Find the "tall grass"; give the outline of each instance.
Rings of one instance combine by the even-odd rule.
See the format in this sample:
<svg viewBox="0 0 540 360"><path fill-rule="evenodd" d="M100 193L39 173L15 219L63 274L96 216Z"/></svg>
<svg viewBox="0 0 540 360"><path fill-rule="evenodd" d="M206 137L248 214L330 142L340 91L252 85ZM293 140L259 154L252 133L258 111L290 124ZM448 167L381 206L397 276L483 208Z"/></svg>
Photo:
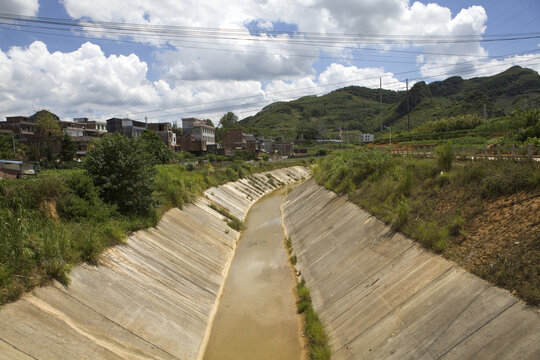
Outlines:
<svg viewBox="0 0 540 360"><path fill-rule="evenodd" d="M328 344L328 336L323 324L313 308L309 291L305 284L304 280L303 280L297 284L297 291L299 298L297 305L298 312L304 314L305 320L306 335L307 337L311 360L328 360L331 356L331 350Z"/></svg>

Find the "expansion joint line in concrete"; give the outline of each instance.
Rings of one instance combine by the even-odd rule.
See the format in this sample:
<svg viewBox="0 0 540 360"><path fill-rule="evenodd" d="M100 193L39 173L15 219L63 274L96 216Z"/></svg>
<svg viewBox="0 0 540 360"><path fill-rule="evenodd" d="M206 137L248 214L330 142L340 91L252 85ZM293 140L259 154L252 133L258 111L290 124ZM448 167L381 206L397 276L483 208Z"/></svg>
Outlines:
<svg viewBox="0 0 540 360"><path fill-rule="evenodd" d="M363 334L371 329L384 320L389 316L396 313L397 309L401 308L411 299L422 292L432 284L438 281L443 277L449 272L455 268L455 266L451 266L428 284L412 294L396 306L394 307L389 306L389 304L385 302L391 310L384 316L377 321L355 336L349 341L341 346L336 352L340 351L344 348L348 346L354 341L363 335ZM406 324L403 325L406 326Z"/></svg>
<svg viewBox="0 0 540 360"><path fill-rule="evenodd" d="M0 338L0 340L13 348L18 351L24 354L33 359L38 360L40 360L39 359L26 352L5 340L5 339Z"/></svg>
<svg viewBox="0 0 540 360"><path fill-rule="evenodd" d="M184 276L182 276L182 278L191 284L202 289L202 290L210 295L214 296L214 293L203 287L198 286L193 280L188 277ZM144 258L145 254L136 248L134 247L130 247L131 250L142 258ZM153 295L155 295L142 286L132 280L126 279L137 286L141 287L142 288L147 292ZM109 267L110 270L123 277L123 275L115 270L111 267ZM122 264L116 260L112 259L110 260L114 262L120 266ZM178 272L172 271L173 273L178 274ZM167 251L166 249L162 249L162 250ZM138 268L135 265L134 268Z"/></svg>
<svg viewBox="0 0 540 360"><path fill-rule="evenodd" d="M519 301L515 299L515 301L503 309L503 310L496 314L485 323L476 329L468 335L458 342L451 347L437 358L437 360L441 359L447 355L450 351L469 338L480 330L482 329L492 321L501 315L513 306Z"/></svg>
<svg viewBox="0 0 540 360"><path fill-rule="evenodd" d="M122 277L122 279L130 283L139 288L143 291L155 297L160 299L168 304L175 307L179 311L193 318L195 318L195 317L191 315L185 310L183 310L174 304L158 295L149 290L140 284L133 280L123 276L123 274L110 267L109 270L118 275ZM212 295L212 293L205 289L202 289L205 291ZM189 282L195 285L192 281Z"/></svg>
<svg viewBox="0 0 540 360"><path fill-rule="evenodd" d="M83 306L89 309L95 313L100 316L121 328L126 331L130 333L144 342L160 350L169 355L173 358L176 359L181 360L181 359L170 353L166 350L135 333L134 332L115 321L86 304L70 294L66 292L62 291L62 293L63 293L77 302Z"/></svg>

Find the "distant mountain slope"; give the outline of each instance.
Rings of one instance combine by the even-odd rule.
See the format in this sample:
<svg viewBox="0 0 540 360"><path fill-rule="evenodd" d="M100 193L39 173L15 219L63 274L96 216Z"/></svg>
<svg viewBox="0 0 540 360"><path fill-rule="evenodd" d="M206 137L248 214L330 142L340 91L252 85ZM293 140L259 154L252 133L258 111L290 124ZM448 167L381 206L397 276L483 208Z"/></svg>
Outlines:
<svg viewBox="0 0 540 360"><path fill-rule="evenodd" d="M407 110L406 93L384 90L382 94L382 105L379 101L379 90L353 86L349 86L321 96L306 96L290 102L279 102L268 105L255 115L241 120L239 125L250 131L256 131L272 135L283 135L294 137L301 133L308 137L316 137L319 133L330 130L345 129L353 129L368 132L378 131L381 120L383 125L391 126L397 130L407 128ZM457 76L427 84L423 82L416 83L409 91L410 126L415 127L429 121L445 117L471 113L483 114L484 103L488 116L498 116L509 112L516 106L522 106L526 100L529 107L540 107L540 75L533 70L515 66L499 74L488 77L481 77L465 80Z"/></svg>

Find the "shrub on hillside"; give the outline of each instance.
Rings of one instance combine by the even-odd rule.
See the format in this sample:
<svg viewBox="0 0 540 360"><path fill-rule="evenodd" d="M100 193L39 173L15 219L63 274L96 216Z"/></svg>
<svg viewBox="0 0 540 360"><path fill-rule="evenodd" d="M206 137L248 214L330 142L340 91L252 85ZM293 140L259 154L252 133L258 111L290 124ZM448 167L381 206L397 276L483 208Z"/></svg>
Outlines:
<svg viewBox="0 0 540 360"><path fill-rule="evenodd" d="M438 165L444 170L447 171L451 170L453 159L453 145L451 141L449 141L435 148L435 153Z"/></svg>
<svg viewBox="0 0 540 360"><path fill-rule="evenodd" d="M352 190L370 176L387 168L390 164L391 158L389 154L381 151L376 151L363 148L360 148L349 151L336 151L324 159L320 160L319 166L315 168L315 177L318 182L323 184L336 192L346 193Z"/></svg>

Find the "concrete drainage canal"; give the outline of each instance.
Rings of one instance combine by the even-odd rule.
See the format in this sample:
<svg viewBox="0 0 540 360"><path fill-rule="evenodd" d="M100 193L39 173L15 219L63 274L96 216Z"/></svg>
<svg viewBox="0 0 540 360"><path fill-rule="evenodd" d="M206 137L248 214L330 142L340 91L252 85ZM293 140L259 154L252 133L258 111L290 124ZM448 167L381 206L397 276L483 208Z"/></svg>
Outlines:
<svg viewBox="0 0 540 360"><path fill-rule="evenodd" d="M284 236L282 224L281 205L285 190L281 189L261 199L250 209L246 219L246 229L243 233L236 251L213 324L210 337L204 357L205 360L248 359L301 359L302 348L300 335L301 331L301 323L296 311L294 290L295 278L288 263L288 256L283 242Z"/></svg>

